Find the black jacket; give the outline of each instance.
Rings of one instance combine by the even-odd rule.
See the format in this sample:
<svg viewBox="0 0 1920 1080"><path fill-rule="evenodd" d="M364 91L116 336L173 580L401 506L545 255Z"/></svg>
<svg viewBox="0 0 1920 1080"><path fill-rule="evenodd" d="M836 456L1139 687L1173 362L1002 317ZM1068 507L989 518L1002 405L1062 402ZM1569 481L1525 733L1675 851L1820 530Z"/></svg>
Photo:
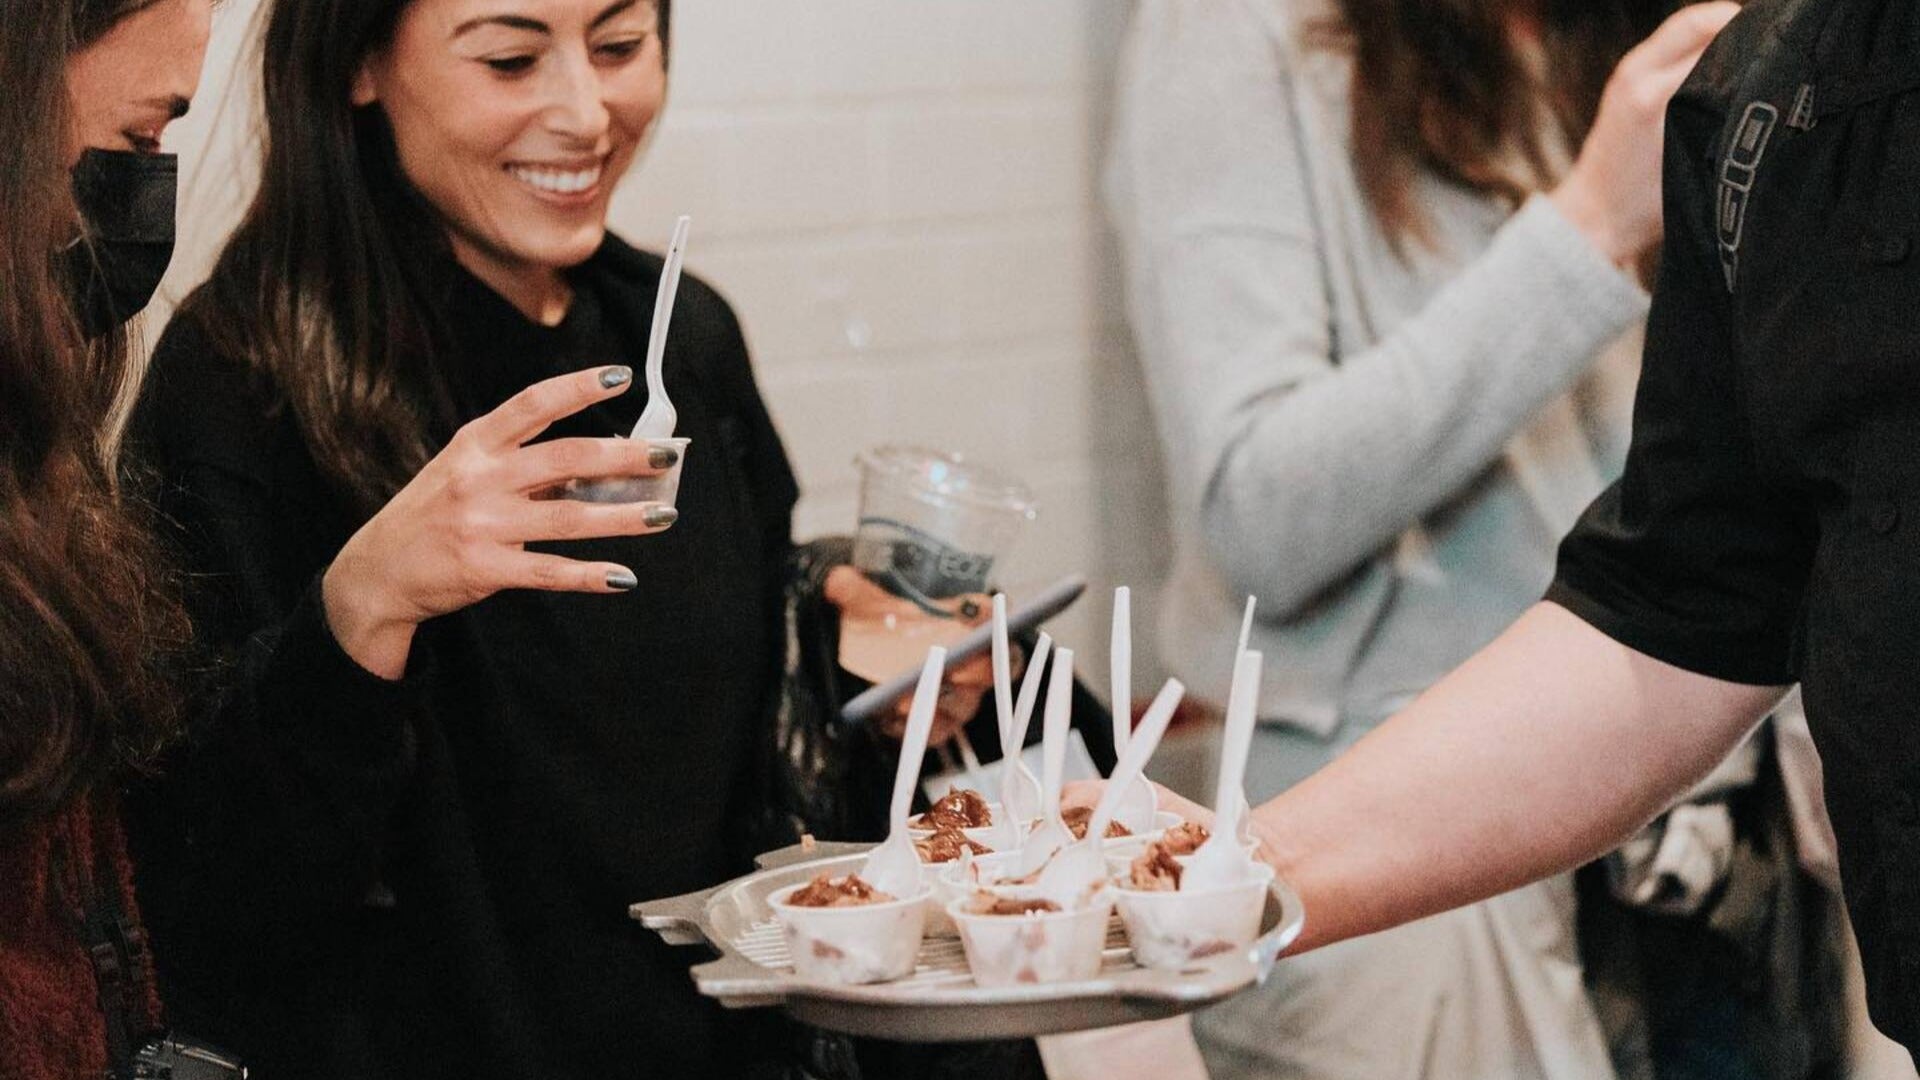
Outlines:
<svg viewBox="0 0 1920 1080"><path fill-rule="evenodd" d="M643 585L625 596L507 592L421 627L404 681L387 683L356 667L329 635L316 582L361 519L316 468L290 410L235 357L214 355L194 318L178 319L163 337L132 428L132 456L188 568L188 599L210 670L188 744L132 810L143 894L173 1019L241 1051L262 1078L738 1076L777 1049L695 994L684 969L701 955L670 948L627 918L629 903L707 886L748 867L743 824L761 817L755 772L770 738L768 705L778 685L780 581L796 487L755 385L736 319L717 293L690 276L680 291L666 371L689 448L675 528L659 536L551 545L555 551L632 566ZM661 262L613 239L572 277L591 326L571 335L532 325L476 280L455 272L442 311L457 347L445 360L454 397L470 419L542 377L597 364L634 361L642 354ZM549 436L625 432L645 402L641 387L555 426Z"/></svg>

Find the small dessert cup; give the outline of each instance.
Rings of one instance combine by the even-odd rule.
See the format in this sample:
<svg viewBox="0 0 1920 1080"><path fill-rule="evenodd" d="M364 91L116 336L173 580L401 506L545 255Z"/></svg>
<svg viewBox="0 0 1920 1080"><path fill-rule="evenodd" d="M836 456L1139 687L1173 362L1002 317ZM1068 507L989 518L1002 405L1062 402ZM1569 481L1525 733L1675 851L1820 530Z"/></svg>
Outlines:
<svg viewBox="0 0 1920 1080"><path fill-rule="evenodd" d="M1072 910L1018 914L982 914L974 910L974 897L964 897L949 904L948 913L957 926L975 983L982 987L1081 981L1093 978L1100 972L1113 902L1109 890L1101 889L1085 905Z"/></svg>
<svg viewBox="0 0 1920 1080"><path fill-rule="evenodd" d="M1259 934L1260 921L1276 874L1270 865L1255 862L1246 881L1234 885L1198 891L1145 891L1129 888L1123 879L1113 890L1113 900L1126 927L1136 961L1147 968L1179 969L1216 955L1251 946Z"/></svg>
<svg viewBox="0 0 1920 1080"><path fill-rule="evenodd" d="M675 507L682 470L690 444L690 439L675 437L649 440L652 444L672 448L678 452L678 461L667 470L654 476L612 477L571 480L562 489L563 496L574 500L599 503L654 503L667 507Z"/></svg>
<svg viewBox="0 0 1920 1080"><path fill-rule="evenodd" d="M842 907L801 907L787 902L805 883L778 890L768 902L781 925L796 974L803 979L836 984L865 984L902 979L914 971L924 929L928 891L923 887L910 896L876 903Z"/></svg>

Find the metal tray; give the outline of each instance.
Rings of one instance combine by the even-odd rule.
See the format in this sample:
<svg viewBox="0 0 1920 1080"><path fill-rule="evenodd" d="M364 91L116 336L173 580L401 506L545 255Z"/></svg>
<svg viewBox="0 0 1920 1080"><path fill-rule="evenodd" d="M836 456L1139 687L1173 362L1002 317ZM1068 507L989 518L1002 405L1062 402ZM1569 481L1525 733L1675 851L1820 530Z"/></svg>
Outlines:
<svg viewBox="0 0 1920 1080"><path fill-rule="evenodd" d="M698 990L732 1008L779 1006L801 1022L850 1034L903 1041L944 1042L1028 1037L1157 1019L1188 1012L1229 997L1265 979L1279 952L1296 939L1304 926L1304 910L1295 892L1277 881L1263 916L1261 937L1247 950L1215 956L1180 971L1153 971L1135 965L1117 916L1110 925L1103 967L1097 979L1080 982L981 989L972 980L958 939L923 940L916 973L898 982L866 986L844 986L804 981L795 977L766 899L783 886L804 881L821 872L853 872L871 845L822 843L808 849L797 845L760 857L761 871L700 893L632 905L631 916L675 945L709 945L721 958L691 969Z"/></svg>

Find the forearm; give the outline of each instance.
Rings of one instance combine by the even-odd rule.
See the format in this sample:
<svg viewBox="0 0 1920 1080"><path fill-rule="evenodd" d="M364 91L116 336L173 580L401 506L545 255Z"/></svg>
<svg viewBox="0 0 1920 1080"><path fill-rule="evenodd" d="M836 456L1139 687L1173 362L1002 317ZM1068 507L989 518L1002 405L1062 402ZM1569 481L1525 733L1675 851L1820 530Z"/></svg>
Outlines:
<svg viewBox="0 0 1920 1080"><path fill-rule="evenodd" d="M1275 611L1291 611L1328 587L1481 476L1544 403L1567 390L1602 348L1644 315L1644 296L1551 207L1540 200L1512 220L1482 256L1466 266L1420 310L1367 350L1325 359L1325 368L1278 390L1244 393L1209 424L1225 432L1202 506L1202 522L1214 554L1236 591L1258 593ZM1273 368L1271 357L1249 356L1244 362Z"/></svg>
<svg viewBox="0 0 1920 1080"><path fill-rule="evenodd" d="M1499 639L1313 778L1259 808L1253 817L1268 859L1302 895L1310 915L1302 948L1316 947L1482 899L1595 858L1649 820L1710 770L1780 697L1784 690L1728 683L1674 668L1616 643L1563 609L1541 603Z"/></svg>

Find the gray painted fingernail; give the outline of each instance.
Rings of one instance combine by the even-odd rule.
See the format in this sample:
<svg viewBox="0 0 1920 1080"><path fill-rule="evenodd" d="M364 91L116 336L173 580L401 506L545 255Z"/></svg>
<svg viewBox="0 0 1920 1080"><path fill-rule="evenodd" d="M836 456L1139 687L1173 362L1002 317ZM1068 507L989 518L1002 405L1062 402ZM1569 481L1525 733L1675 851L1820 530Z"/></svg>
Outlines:
<svg viewBox="0 0 1920 1080"><path fill-rule="evenodd" d="M648 456L649 465L656 469L667 469L677 464L680 459L679 451L671 447L657 446L650 448Z"/></svg>
<svg viewBox="0 0 1920 1080"><path fill-rule="evenodd" d="M644 521L649 527L660 528L672 525L677 521L679 515L676 507L669 506L655 506L648 509L644 515Z"/></svg>
<svg viewBox="0 0 1920 1080"><path fill-rule="evenodd" d="M607 586L617 590L626 591L636 588L638 584L637 576L631 571L623 569L608 572L606 579Z"/></svg>
<svg viewBox="0 0 1920 1080"><path fill-rule="evenodd" d="M628 384L632 380L633 372L630 367L622 366L614 366L603 369L598 378L603 388L611 389Z"/></svg>

